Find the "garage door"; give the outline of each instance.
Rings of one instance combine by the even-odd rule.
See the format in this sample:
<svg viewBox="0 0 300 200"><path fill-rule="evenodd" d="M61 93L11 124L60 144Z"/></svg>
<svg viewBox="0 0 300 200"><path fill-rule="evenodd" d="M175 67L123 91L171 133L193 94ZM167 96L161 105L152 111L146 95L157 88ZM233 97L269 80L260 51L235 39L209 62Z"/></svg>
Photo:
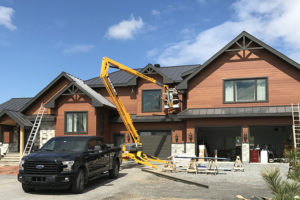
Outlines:
<svg viewBox="0 0 300 200"><path fill-rule="evenodd" d="M140 136L142 144L143 144L143 152L149 155L155 156L162 159L165 159L171 155L171 131L161 131L157 130L159 131L139 131Z"/></svg>

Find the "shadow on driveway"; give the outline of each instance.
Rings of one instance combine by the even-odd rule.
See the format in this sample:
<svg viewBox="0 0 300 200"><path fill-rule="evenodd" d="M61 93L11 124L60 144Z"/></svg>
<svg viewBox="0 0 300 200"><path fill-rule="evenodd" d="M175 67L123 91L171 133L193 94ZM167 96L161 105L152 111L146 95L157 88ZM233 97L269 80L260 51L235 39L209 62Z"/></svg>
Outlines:
<svg viewBox="0 0 300 200"><path fill-rule="evenodd" d="M83 194L98 188L99 187L109 186L113 186L113 184L112 182L117 179L114 179L108 177L108 176L104 176L97 179L91 181L90 180L86 186L85 184L85 189L83 193ZM32 192L31 193L31 194L44 195L74 195L71 191L70 189L53 189L49 188L51 189L38 189ZM119 178L121 178L127 175L129 173L121 173L120 171L118 179Z"/></svg>

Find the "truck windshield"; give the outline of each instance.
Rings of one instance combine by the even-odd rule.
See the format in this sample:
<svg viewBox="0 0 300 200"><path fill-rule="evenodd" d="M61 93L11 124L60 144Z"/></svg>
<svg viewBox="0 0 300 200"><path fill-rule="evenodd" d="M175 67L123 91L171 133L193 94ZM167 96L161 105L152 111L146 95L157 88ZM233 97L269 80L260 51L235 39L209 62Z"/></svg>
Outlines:
<svg viewBox="0 0 300 200"><path fill-rule="evenodd" d="M39 150L44 151L52 151L59 152L63 151L68 152L81 152L85 150L87 141L80 138L67 138L69 139L63 138L55 138L50 140Z"/></svg>

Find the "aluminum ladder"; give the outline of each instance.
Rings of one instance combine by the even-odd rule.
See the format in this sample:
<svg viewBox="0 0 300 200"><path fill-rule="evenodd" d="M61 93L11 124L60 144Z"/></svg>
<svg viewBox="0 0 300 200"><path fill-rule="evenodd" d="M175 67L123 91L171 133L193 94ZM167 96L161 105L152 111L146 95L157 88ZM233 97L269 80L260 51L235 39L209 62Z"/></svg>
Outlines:
<svg viewBox="0 0 300 200"><path fill-rule="evenodd" d="M296 105L292 104L292 110L293 126L293 131L294 147L297 153L297 159L300 159L300 108L299 103Z"/></svg>
<svg viewBox="0 0 300 200"><path fill-rule="evenodd" d="M24 150L22 157L27 155L30 154L32 148L38 132L45 110L44 104L42 103L39 108L38 113L35 120L32 128L28 138L27 143Z"/></svg>

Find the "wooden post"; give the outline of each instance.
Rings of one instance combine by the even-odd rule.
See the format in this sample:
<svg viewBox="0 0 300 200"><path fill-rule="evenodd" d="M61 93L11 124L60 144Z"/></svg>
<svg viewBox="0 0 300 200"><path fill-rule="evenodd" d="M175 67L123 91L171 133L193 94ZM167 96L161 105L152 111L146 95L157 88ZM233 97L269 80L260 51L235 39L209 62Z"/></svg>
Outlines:
<svg viewBox="0 0 300 200"><path fill-rule="evenodd" d="M22 157L24 149L24 136L25 134L24 127L20 127L20 135L19 139L20 145L20 157Z"/></svg>

